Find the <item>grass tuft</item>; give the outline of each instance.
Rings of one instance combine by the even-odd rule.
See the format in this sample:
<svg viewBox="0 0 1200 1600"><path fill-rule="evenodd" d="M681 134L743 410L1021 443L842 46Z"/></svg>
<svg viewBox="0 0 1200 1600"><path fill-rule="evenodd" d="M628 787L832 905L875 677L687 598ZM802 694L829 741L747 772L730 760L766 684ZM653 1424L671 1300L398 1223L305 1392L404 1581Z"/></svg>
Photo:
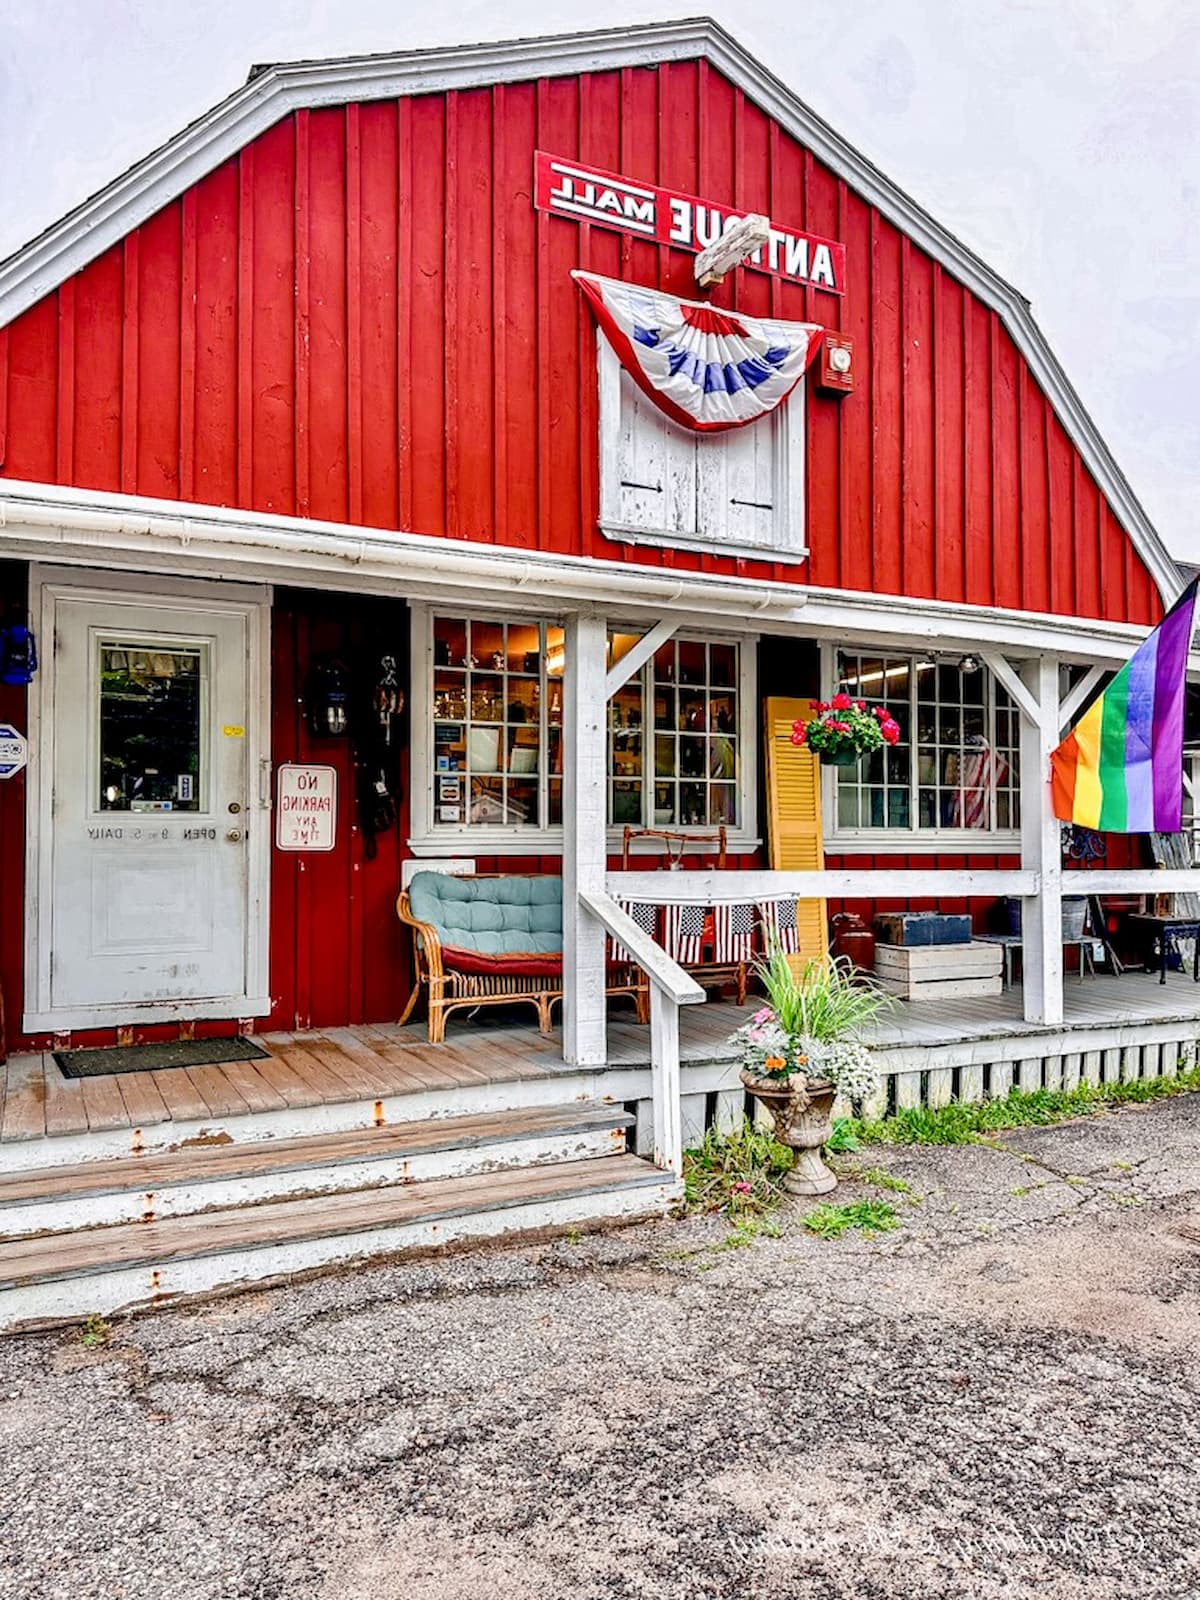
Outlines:
<svg viewBox="0 0 1200 1600"><path fill-rule="evenodd" d="M803 1218L804 1226L823 1239L839 1238L850 1229L857 1229L869 1238L900 1227L900 1221L893 1207L885 1201L862 1200L839 1205L823 1204L813 1208Z"/></svg>
<svg viewBox="0 0 1200 1600"><path fill-rule="evenodd" d="M746 1118L740 1126L725 1134L710 1127L700 1145L684 1153L684 1196L687 1210L727 1215L736 1225L766 1215L781 1199L783 1177L793 1164L790 1150Z"/></svg>
<svg viewBox="0 0 1200 1600"><path fill-rule="evenodd" d="M85 1320L79 1333L80 1343L87 1349L99 1348L107 1344L111 1339L113 1332L112 1325L100 1314L94 1313Z"/></svg>
<svg viewBox="0 0 1200 1600"><path fill-rule="evenodd" d="M1200 1090L1200 1068L1176 1077L1116 1082L1094 1085L1083 1083L1070 1090L1013 1090L1005 1097L977 1102L954 1102L938 1108L910 1107L881 1120L843 1119L850 1125L846 1133L859 1145L951 1145L981 1142L997 1132L1028 1126L1050 1125L1068 1119L1093 1115L1125 1105L1146 1103L1178 1094Z"/></svg>

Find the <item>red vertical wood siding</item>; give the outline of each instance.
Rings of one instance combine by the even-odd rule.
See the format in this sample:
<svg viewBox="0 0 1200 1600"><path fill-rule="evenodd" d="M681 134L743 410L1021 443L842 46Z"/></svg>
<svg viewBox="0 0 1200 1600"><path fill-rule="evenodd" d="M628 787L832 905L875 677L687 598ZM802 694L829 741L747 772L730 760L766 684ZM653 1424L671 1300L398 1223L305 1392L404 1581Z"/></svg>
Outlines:
<svg viewBox="0 0 1200 1600"><path fill-rule="evenodd" d="M684 62L291 114L18 319L8 331L7 427L0 474L669 566L1149 623L1160 613L1152 581L997 317L706 63ZM610 544L597 532L595 334L568 273L577 266L689 291L691 255L533 211L530 193L535 147L736 205L768 209L787 222L846 241L848 290L842 298L739 270L713 296L752 312L814 318L854 334L860 353L858 392L843 401L808 395L807 513L812 557L802 568Z"/></svg>

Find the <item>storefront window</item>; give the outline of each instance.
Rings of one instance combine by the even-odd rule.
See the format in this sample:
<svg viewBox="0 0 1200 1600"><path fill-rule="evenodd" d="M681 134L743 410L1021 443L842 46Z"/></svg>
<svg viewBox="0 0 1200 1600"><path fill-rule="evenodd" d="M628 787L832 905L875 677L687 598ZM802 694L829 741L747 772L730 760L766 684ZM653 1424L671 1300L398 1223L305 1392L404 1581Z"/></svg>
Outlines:
<svg viewBox="0 0 1200 1600"><path fill-rule="evenodd" d="M838 658L839 687L855 697L886 706L900 728L899 742L872 754L855 767L837 769L837 831L886 829L919 832L1011 832L1019 826L1019 714L1004 690L981 665L940 660L841 653Z"/></svg>
<svg viewBox="0 0 1200 1600"><path fill-rule="evenodd" d="M435 829L494 826L555 828L563 821L562 699L565 644L563 628L552 624L437 615L432 618L432 821ZM609 821L616 826L737 827L741 821L739 656L736 644L685 639L670 641L614 695L609 705L608 760ZM615 632L609 635L609 665L620 659L639 639L636 633Z"/></svg>
<svg viewBox="0 0 1200 1600"><path fill-rule="evenodd" d="M562 820L562 707L563 629L543 624L435 616L433 623L433 817L436 825L542 826Z"/></svg>

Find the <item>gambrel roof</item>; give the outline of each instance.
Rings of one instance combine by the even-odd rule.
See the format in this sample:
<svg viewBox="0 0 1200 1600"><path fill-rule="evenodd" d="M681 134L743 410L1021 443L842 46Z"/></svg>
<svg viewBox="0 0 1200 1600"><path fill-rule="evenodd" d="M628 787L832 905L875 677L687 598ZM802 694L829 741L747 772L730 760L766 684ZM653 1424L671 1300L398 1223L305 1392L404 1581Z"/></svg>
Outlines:
<svg viewBox="0 0 1200 1600"><path fill-rule="evenodd" d="M1178 589L1177 567L1031 315L1029 301L858 152L712 19L698 18L634 27L341 59L256 66L244 86L0 264L0 328L7 324L277 122L296 110L699 59L714 67L1001 318L1074 444L1167 601Z"/></svg>

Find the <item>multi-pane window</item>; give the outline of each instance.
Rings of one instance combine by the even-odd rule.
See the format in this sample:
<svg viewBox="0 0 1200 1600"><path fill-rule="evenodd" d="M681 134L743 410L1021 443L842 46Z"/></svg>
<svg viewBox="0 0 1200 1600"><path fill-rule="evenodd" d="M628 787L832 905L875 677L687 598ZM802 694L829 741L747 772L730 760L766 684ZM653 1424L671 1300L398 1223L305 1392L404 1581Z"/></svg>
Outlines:
<svg viewBox="0 0 1200 1600"><path fill-rule="evenodd" d="M870 755L855 767L836 768L838 831L881 829L915 831L1013 831L1019 824L1019 713L1002 687L977 663L842 652L838 658L839 687L870 704L884 704L901 728L898 743Z"/></svg>
<svg viewBox="0 0 1200 1600"><path fill-rule="evenodd" d="M740 750L738 646L730 643L682 638L664 644L649 663L614 695L609 708L610 821L614 824L677 827L738 826L740 819L739 800ZM610 637L610 656L618 660L635 636L617 634Z"/></svg>
<svg viewBox="0 0 1200 1600"><path fill-rule="evenodd" d="M430 818L435 831L476 827L559 828L563 819L562 701L565 648L563 628L547 623L436 614L432 617ZM608 803L613 825L737 828L742 821L739 653L736 644L683 638L669 641L610 700L608 726ZM630 650L640 635L616 632L609 636L609 666Z"/></svg>
<svg viewBox="0 0 1200 1600"><path fill-rule="evenodd" d="M565 655L563 629L546 624L438 616L433 619L432 701L433 732L432 814L435 825L542 826L562 823L562 674Z"/></svg>

